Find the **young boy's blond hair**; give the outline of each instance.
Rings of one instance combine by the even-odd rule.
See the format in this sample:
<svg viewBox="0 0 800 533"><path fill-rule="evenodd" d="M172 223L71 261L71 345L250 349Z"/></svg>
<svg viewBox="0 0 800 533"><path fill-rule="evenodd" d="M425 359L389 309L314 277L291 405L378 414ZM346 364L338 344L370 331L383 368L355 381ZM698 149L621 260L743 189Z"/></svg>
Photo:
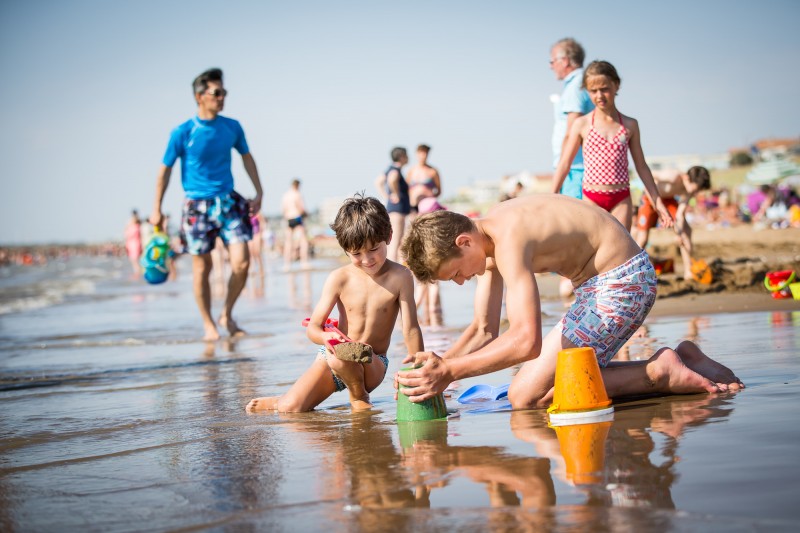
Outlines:
<svg viewBox="0 0 800 533"><path fill-rule="evenodd" d="M420 216L415 219L403 242L401 252L406 258L408 267L420 282L436 282L436 276L442 264L450 259L461 256L461 252L455 242L458 235L472 232L475 228L473 221L464 215L450 211L442 210Z"/></svg>

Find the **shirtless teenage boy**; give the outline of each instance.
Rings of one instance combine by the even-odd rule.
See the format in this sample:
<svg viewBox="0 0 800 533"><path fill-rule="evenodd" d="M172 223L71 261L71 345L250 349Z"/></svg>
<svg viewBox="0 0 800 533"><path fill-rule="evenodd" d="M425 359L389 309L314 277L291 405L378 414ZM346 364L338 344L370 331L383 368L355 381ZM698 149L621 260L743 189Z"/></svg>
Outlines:
<svg viewBox="0 0 800 533"><path fill-rule="evenodd" d="M638 247L624 227L612 215L590 203L561 195L536 195L499 203L484 218L473 221L457 213L442 211L416 218L402 246L410 269L420 281L451 280L460 285L478 275L473 321L443 357L431 352L419 353L406 359L425 364L422 368L398 373L395 380L407 387L401 390L413 401L421 401L441 392L454 380L485 374L525 362L513 379L507 396L514 408L546 407L552 399L556 361L559 350L579 346L594 347L609 397L650 393L692 393L737 390L744 386L729 369L707 357L693 342L683 342L674 349L662 348L646 361L608 362L644 321L655 299L655 272L645 252ZM555 272L573 281L576 300L559 323L543 339L539 291L534 273ZM504 284L509 329L499 336L499 326Z"/></svg>
<svg viewBox="0 0 800 533"><path fill-rule="evenodd" d="M325 282L320 299L313 312L307 331L308 339L321 346L312 365L283 396L257 398L250 401L246 408L248 412L274 410L282 412L297 412L310 411L335 392L348 388L352 409L357 410L370 408L369 393L381 383L386 373L388 362L386 355L398 314L402 317L403 333L408 353L412 354L423 350L423 339L417 319L412 274L404 267L387 259L387 246L392 239L391 224L386 208L376 198L358 196L345 200L331 226L340 245L347 253L351 263L333 271ZM338 309L339 329L352 340L371 345L375 354L370 363L358 363L337 359L327 346L331 340L340 341L346 340L337 333L324 330L323 325L334 307Z"/></svg>
<svg viewBox="0 0 800 533"><path fill-rule="evenodd" d="M699 191L711 189L710 175L707 169L701 166L693 166L685 174L675 170L668 170L654 171L653 175L661 198L675 221L674 227L679 243L683 263L685 279L692 279L693 275L691 270L693 245L691 228L686 221L686 212L689 202ZM659 216L648 196L643 195L632 234L637 243L642 249L646 248L650 231L655 226Z"/></svg>

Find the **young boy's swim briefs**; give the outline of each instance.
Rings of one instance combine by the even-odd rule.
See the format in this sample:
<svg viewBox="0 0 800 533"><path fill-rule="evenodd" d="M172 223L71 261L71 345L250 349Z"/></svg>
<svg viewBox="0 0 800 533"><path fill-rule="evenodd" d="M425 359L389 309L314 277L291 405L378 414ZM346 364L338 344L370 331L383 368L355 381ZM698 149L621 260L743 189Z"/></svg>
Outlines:
<svg viewBox="0 0 800 533"><path fill-rule="evenodd" d="M653 305L656 297L656 273L646 252L642 251L621 265L590 279L574 290L575 301L560 322L563 336L579 347L591 347L595 350L599 365L604 368L617 352L638 329L642 324Z"/></svg>
<svg viewBox="0 0 800 533"><path fill-rule="evenodd" d="M200 255L209 253L214 247L217 236L221 238L225 244L246 242L252 239L252 227L250 222L248 201L234 191L230 193L215 197L203 199L185 199L183 205L181 227L188 252L193 255Z"/></svg>
<svg viewBox="0 0 800 533"><path fill-rule="evenodd" d="M339 392L347 388L342 380L331 369L331 373L334 383L336 392ZM326 361L329 356L333 356L328 351L325 346L320 346L317 354L316 359ZM388 368L388 359L387 355L375 354L384 364L384 378Z"/></svg>

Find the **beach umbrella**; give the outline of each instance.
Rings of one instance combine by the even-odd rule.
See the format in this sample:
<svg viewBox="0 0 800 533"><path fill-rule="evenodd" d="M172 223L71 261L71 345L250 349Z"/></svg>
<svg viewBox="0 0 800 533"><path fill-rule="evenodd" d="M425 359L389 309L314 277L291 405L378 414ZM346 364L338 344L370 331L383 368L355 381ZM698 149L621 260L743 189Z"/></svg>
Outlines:
<svg viewBox="0 0 800 533"><path fill-rule="evenodd" d="M747 181L757 184L773 183L778 180L792 176L800 176L800 166L789 160L783 159L774 159L776 160L767 161L760 163L753 168L746 176Z"/></svg>

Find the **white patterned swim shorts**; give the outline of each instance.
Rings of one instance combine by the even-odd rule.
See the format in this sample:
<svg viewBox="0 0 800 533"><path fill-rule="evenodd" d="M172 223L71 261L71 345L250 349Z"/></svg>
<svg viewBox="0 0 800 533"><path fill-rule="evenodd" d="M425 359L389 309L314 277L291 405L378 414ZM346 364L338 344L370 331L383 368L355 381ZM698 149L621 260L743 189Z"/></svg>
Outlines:
<svg viewBox="0 0 800 533"><path fill-rule="evenodd" d="M561 321L562 335L579 347L591 347L595 350L599 365L604 368L617 352L638 329L644 321L656 299L656 274L646 252L642 251L621 265L588 280L574 290L576 299Z"/></svg>

